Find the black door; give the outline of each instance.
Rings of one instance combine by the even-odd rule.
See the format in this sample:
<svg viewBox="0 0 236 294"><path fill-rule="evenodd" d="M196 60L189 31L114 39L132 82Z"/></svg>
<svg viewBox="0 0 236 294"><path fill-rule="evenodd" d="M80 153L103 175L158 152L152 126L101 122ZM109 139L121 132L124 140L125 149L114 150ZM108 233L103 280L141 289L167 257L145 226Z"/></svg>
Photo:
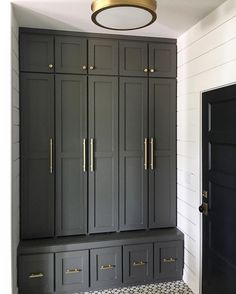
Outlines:
<svg viewBox="0 0 236 294"><path fill-rule="evenodd" d="M148 103L147 92L147 78L126 78L120 78L120 94L119 117L119 121L120 127L119 131L120 135L119 146L120 146L119 153L120 157L119 166L119 171L120 175L119 179L120 191L120 231L128 230L145 229L147 226L147 221L148 175L148 160L147 156L148 148L148 134L147 107Z"/></svg>
<svg viewBox="0 0 236 294"><path fill-rule="evenodd" d="M149 228L173 227L176 226L176 81L173 79L163 79L151 78L149 81L149 137L150 139L149 160Z"/></svg>
<svg viewBox="0 0 236 294"><path fill-rule="evenodd" d="M53 75L47 74L31 74L21 74L21 235L22 239L31 238L49 237L54 235L54 158L55 160L54 151L54 79Z"/></svg>
<svg viewBox="0 0 236 294"><path fill-rule="evenodd" d="M223 293L232 294L236 293L236 285L235 281L236 273L236 236L235 232L236 224L236 85L208 92L203 94L203 191L203 205L199 209L204 212L203 219L203 294L221 294Z"/></svg>
<svg viewBox="0 0 236 294"><path fill-rule="evenodd" d="M57 168L56 179L57 227L57 235L68 235L83 234L87 232L87 168L85 155L86 157L87 133L87 79L85 76L73 75L56 75L56 142L57 140L56 148Z"/></svg>
<svg viewBox="0 0 236 294"><path fill-rule="evenodd" d="M89 107L89 141L88 143L90 152L89 153L89 233L95 233L116 231L118 227L118 78L114 77L89 77L89 99L88 103Z"/></svg>

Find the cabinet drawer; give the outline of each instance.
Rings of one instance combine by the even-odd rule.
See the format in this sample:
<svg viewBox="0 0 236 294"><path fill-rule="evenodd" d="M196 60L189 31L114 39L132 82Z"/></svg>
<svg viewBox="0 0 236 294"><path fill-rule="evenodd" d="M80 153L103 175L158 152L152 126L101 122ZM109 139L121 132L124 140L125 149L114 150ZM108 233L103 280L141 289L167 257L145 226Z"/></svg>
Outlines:
<svg viewBox="0 0 236 294"><path fill-rule="evenodd" d="M37 255L27 255L19 257L19 290L20 294L48 294L54 292L54 254L39 254Z"/></svg>
<svg viewBox="0 0 236 294"><path fill-rule="evenodd" d="M153 244L144 244L140 245L134 245L124 246L123 253L123 266L124 282L127 283L131 282L131 283L151 281L153 278Z"/></svg>
<svg viewBox="0 0 236 294"><path fill-rule="evenodd" d="M113 247L109 248L104 248L91 250L91 287L94 288L96 287L98 289L99 287L104 288L116 285L120 285L122 282L122 254L121 247Z"/></svg>
<svg viewBox="0 0 236 294"><path fill-rule="evenodd" d="M166 242L158 243L154 244L154 278L160 280L172 278L180 278L182 277L183 265L183 241L173 241L171 242Z"/></svg>
<svg viewBox="0 0 236 294"><path fill-rule="evenodd" d="M56 291L61 292L76 291L80 291L88 288L89 273L88 268L88 250L82 251L68 252L56 253Z"/></svg>

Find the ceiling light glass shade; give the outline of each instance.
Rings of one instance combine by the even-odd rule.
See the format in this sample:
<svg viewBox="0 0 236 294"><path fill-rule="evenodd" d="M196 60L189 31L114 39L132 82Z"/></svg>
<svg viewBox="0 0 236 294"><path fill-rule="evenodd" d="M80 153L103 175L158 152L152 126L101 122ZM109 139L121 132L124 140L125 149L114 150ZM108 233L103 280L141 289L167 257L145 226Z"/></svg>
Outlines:
<svg viewBox="0 0 236 294"><path fill-rule="evenodd" d="M92 21L97 25L107 29L124 31L125 30L133 30L142 28L147 26L151 24L155 21L157 17L156 12L157 7L156 0L93 0L91 8L93 13L92 16Z"/></svg>

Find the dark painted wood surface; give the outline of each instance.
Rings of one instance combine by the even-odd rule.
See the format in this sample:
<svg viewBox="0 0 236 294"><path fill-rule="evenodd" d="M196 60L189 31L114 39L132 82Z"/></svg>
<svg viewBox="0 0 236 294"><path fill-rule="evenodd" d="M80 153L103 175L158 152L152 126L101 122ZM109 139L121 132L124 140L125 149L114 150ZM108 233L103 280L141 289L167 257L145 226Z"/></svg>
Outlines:
<svg viewBox="0 0 236 294"><path fill-rule="evenodd" d="M82 250L84 251L62 252L55 254L55 270L56 274L55 287L56 292L64 293L81 291L89 287L89 250Z"/></svg>
<svg viewBox="0 0 236 294"><path fill-rule="evenodd" d="M119 152L120 160L119 164L120 172L120 187L119 191L120 195L120 230L128 230L143 229L147 228L147 202L148 188L147 184L148 178L148 170L145 170L144 163L144 142L145 138L148 138L148 127L147 114L148 110L147 87L147 79L143 78L130 78L120 78L119 125Z"/></svg>
<svg viewBox="0 0 236 294"><path fill-rule="evenodd" d="M56 97L55 101L56 107L56 155L57 163L56 184L57 230L56 234L59 236L64 235L70 235L83 234L87 233L87 165L84 171L83 144L83 139L87 137L87 78L83 76L71 75L56 75L55 85L56 87Z"/></svg>
<svg viewBox="0 0 236 294"><path fill-rule="evenodd" d="M236 89L236 85L226 87L204 93L203 92L202 103L203 118L202 116L203 131L202 135L203 145L202 144L203 152L202 162L203 170L203 190L207 192L207 197L202 196L202 200L208 207L208 215L203 215L203 272L202 276L203 280L203 294L216 294L227 293L232 294L236 292L236 285L235 281L236 271L236 257L235 253L236 243L235 231L236 221L236 216L235 212L236 200L235 196L236 190Z"/></svg>
<svg viewBox="0 0 236 294"><path fill-rule="evenodd" d="M153 138L154 159L153 168L149 166L149 228L172 227L176 226L176 81L169 79L149 79L149 139ZM149 154L149 161L151 164L151 147L150 145Z"/></svg>
<svg viewBox="0 0 236 294"><path fill-rule="evenodd" d="M53 73L55 64L54 63L54 36L50 35L25 34L24 34L20 34L20 70L23 71L34 72L38 72ZM51 66L48 65L52 65L52 69Z"/></svg>
<svg viewBox="0 0 236 294"><path fill-rule="evenodd" d="M21 137L21 203L20 207L21 211L21 239L31 238L54 237L54 167L55 154L54 141L54 79L53 75L43 74L26 73L21 75L21 99L20 103L21 119L20 133ZM53 152L52 165L52 171L50 171L50 161L49 157L50 151L50 137L53 141L52 152Z"/></svg>
<svg viewBox="0 0 236 294"><path fill-rule="evenodd" d="M56 65L55 71L58 73L85 74L87 74L87 39L83 38L68 36L55 36L55 67Z"/></svg>
<svg viewBox="0 0 236 294"><path fill-rule="evenodd" d="M88 144L90 149L89 156L89 233L96 233L117 231L118 227L118 78L105 76L107 77L89 77L89 111L89 131L88 136L89 140ZM93 139L93 152L91 152L91 139ZM93 166L91 170L91 156L93 161Z"/></svg>

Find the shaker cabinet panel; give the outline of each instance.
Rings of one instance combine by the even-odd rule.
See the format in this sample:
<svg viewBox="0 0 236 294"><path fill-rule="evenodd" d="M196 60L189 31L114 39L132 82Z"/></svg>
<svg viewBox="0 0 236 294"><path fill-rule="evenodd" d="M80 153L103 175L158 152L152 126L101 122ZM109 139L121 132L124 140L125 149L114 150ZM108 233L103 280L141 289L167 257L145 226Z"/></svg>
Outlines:
<svg viewBox="0 0 236 294"><path fill-rule="evenodd" d="M21 124L20 128L21 136L21 224L21 236L23 239L28 238L33 238L50 237L54 235L54 143L54 76L47 74L31 74L21 74Z"/></svg>
<svg viewBox="0 0 236 294"><path fill-rule="evenodd" d="M120 41L119 45L119 49L120 75L123 76L147 76L148 74L148 46L146 42L124 41Z"/></svg>
<svg viewBox="0 0 236 294"><path fill-rule="evenodd" d="M177 56L177 52L176 45L172 44L150 43L149 44L149 67L150 71L149 76L152 77L174 78L176 77Z"/></svg>
<svg viewBox="0 0 236 294"><path fill-rule="evenodd" d="M88 134L89 156L89 232L92 233L116 231L118 226L118 141L118 78L114 77L89 77L89 112L89 130Z"/></svg>
<svg viewBox="0 0 236 294"><path fill-rule="evenodd" d="M50 254L23 255L18 258L19 271L18 275L19 279L19 293L24 294L33 294L31 293L40 294L52 294L54 291L54 255L50 253Z"/></svg>
<svg viewBox="0 0 236 294"><path fill-rule="evenodd" d="M72 291L81 293L84 289L88 289L89 285L89 250L83 250L81 251L66 252L56 253L55 257L56 261L55 265L56 277L56 291L60 293L67 293Z"/></svg>
<svg viewBox="0 0 236 294"><path fill-rule="evenodd" d="M37 72L54 73L54 37L49 35L25 34L20 34L20 70L23 71L33 72Z"/></svg>
<svg viewBox="0 0 236 294"><path fill-rule="evenodd" d="M88 70L89 74L114 75L118 75L118 41L114 40L102 39L89 39L88 44Z"/></svg>
<svg viewBox="0 0 236 294"><path fill-rule="evenodd" d="M58 35L55 39L55 60L56 66L55 71L58 73L84 74L87 74L87 39L79 37L64 36L60 37Z"/></svg>
<svg viewBox="0 0 236 294"><path fill-rule="evenodd" d="M84 152L87 135L87 101L86 97L87 93L87 78L83 76L69 75L56 75L56 151L57 162L56 189L57 215L57 235L66 235L85 234L87 231L87 168L84 164L86 160Z"/></svg>
<svg viewBox="0 0 236 294"><path fill-rule="evenodd" d="M151 79L149 83L149 129L150 145L149 160L150 164L149 181L149 228L172 227L176 225L176 81L168 79Z"/></svg>
<svg viewBox="0 0 236 294"><path fill-rule="evenodd" d="M146 140L146 147L144 141L148 136L147 105L148 105L147 96L147 80L144 78L120 78L120 89L119 122L120 126L119 130L120 136L119 140L120 166L120 175L119 179L120 183L120 230L126 230L145 229L147 226L147 196L148 190L147 181L148 177L147 162L148 141Z"/></svg>

